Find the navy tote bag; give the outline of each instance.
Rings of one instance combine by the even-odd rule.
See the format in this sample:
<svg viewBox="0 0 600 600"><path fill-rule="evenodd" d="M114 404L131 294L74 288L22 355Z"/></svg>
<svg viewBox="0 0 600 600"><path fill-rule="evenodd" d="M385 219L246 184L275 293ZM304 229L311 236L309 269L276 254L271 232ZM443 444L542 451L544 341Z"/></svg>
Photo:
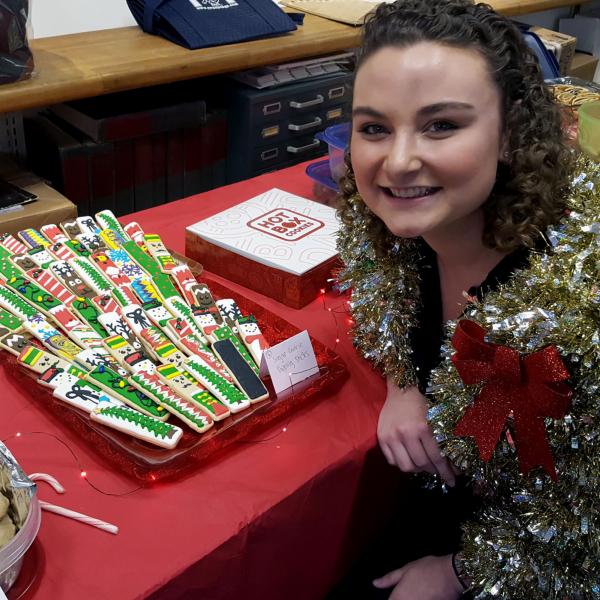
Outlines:
<svg viewBox="0 0 600 600"><path fill-rule="evenodd" d="M137 22L145 32L161 36L188 49L193 49L239 42L285 33L295 30L296 26L290 17L270 0L127 0L130 9Z"/></svg>

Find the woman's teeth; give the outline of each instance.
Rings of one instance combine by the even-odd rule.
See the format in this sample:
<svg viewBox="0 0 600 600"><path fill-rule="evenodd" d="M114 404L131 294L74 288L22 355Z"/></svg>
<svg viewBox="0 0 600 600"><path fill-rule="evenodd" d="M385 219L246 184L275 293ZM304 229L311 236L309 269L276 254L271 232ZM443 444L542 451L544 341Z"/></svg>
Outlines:
<svg viewBox="0 0 600 600"><path fill-rule="evenodd" d="M388 192L393 196L397 198L409 199L414 198L426 196L430 195L440 189L437 187L413 187L411 188L387 188Z"/></svg>

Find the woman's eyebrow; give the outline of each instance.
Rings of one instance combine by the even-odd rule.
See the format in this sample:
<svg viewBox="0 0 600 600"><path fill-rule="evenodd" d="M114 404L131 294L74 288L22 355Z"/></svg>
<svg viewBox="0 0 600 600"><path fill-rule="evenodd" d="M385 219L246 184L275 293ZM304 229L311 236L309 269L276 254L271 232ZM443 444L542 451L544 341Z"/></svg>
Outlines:
<svg viewBox="0 0 600 600"><path fill-rule="evenodd" d="M353 108L352 113L352 117L361 116L366 116L378 119L386 118L384 114L370 107L366 106L358 106Z"/></svg>
<svg viewBox="0 0 600 600"><path fill-rule="evenodd" d="M419 109L418 114L425 116L429 116L445 110L459 110L468 111L476 109L474 106L468 103L455 101L451 101L449 102L442 102L429 105Z"/></svg>

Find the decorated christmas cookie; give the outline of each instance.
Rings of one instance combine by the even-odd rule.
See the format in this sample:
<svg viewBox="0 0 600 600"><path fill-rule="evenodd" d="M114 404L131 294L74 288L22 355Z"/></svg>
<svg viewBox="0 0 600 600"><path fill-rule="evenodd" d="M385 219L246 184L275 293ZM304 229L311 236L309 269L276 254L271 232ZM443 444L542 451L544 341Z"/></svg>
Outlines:
<svg viewBox="0 0 600 600"><path fill-rule="evenodd" d="M96 385L124 402L131 407L148 415L163 420L167 420L168 416L164 409L151 399L131 385L127 380L108 368L98 367L88 375L88 380L90 380Z"/></svg>
<svg viewBox="0 0 600 600"><path fill-rule="evenodd" d="M97 295L80 277L73 268L69 262L65 261L56 261L51 263L49 268L54 276L77 297L91 298Z"/></svg>
<svg viewBox="0 0 600 600"><path fill-rule="evenodd" d="M131 372L144 371L151 373L155 371L155 366L143 352L134 348L122 336L116 335L108 338L103 341L106 348L118 363L124 368Z"/></svg>
<svg viewBox="0 0 600 600"><path fill-rule="evenodd" d="M249 351L256 364L260 366L263 353L269 346L260 329L255 317L251 315L246 317L242 317L238 319L238 334Z"/></svg>
<svg viewBox="0 0 600 600"><path fill-rule="evenodd" d="M27 252L28 247L13 236L8 233L2 233L0 236L0 245L11 253L15 254L19 254Z"/></svg>
<svg viewBox="0 0 600 600"><path fill-rule="evenodd" d="M78 223L76 217L75 219L67 220L60 223L60 227L69 239L73 239L79 234L83 233Z"/></svg>
<svg viewBox="0 0 600 600"><path fill-rule="evenodd" d="M165 246L158 234L146 234L144 237L146 247L151 256L159 263L161 270L165 273L170 273L176 266L175 260Z"/></svg>
<svg viewBox="0 0 600 600"><path fill-rule="evenodd" d="M124 226L124 230L131 240L132 240L139 246L143 249L145 248L144 236L144 232L140 225L136 222L132 222Z"/></svg>
<svg viewBox="0 0 600 600"><path fill-rule="evenodd" d="M89 415L91 419L111 428L115 429L149 443L168 449L174 448L184 434L181 428L161 421L124 406L100 405Z"/></svg>
<svg viewBox="0 0 600 600"><path fill-rule="evenodd" d="M66 241L68 239L66 235L60 229L57 225L53 224L49 224L41 227L40 231L48 240L52 244Z"/></svg>
<svg viewBox="0 0 600 600"><path fill-rule="evenodd" d="M227 326L222 326L213 332L213 336L218 341L227 339L231 341L243 358L258 376L259 372L259 368L254 361L246 348L235 334L232 329Z"/></svg>
<svg viewBox="0 0 600 600"><path fill-rule="evenodd" d="M100 228L97 224L95 220L90 216L81 216L76 218L77 223L81 232L82 233L78 235L98 235L100 232ZM72 237L78 237L76 235Z"/></svg>
<svg viewBox="0 0 600 600"><path fill-rule="evenodd" d="M268 398L268 392L261 380L240 354L235 346L230 339L226 339L213 343L212 348L222 364L224 364L238 385L248 397L252 403L258 402Z"/></svg>
<svg viewBox="0 0 600 600"><path fill-rule="evenodd" d="M127 240L127 235L111 210L104 210L95 214L96 222L100 225L100 229L104 230L107 229L111 230L116 233L121 243Z"/></svg>
<svg viewBox="0 0 600 600"><path fill-rule="evenodd" d="M177 395L155 375L144 371L139 371L130 377L131 383L175 416L184 422L191 428L199 433L203 433L210 429L214 424L213 420L202 412L191 402Z"/></svg>
<svg viewBox="0 0 600 600"><path fill-rule="evenodd" d="M110 402L116 405L123 405L120 401L113 397L109 397L107 393L89 382L79 378L77 381L66 381L58 385L53 391L53 396L64 402L89 413L104 402Z"/></svg>
<svg viewBox="0 0 600 600"><path fill-rule="evenodd" d="M18 236L24 244L30 248L43 247L49 245L49 241L40 233L36 230L32 228L28 228L18 232Z"/></svg>
<svg viewBox="0 0 600 600"><path fill-rule="evenodd" d="M233 413L239 412L250 405L250 401L245 393L225 379L212 369L198 357L189 357L184 363L184 369L190 373L198 381Z"/></svg>
<svg viewBox="0 0 600 600"><path fill-rule="evenodd" d="M171 365L160 365L156 371L156 375L179 395L196 405L199 409L203 411L215 421L219 421L227 417L231 414L228 408L220 402L211 394L197 384L196 380L191 381L185 374Z"/></svg>

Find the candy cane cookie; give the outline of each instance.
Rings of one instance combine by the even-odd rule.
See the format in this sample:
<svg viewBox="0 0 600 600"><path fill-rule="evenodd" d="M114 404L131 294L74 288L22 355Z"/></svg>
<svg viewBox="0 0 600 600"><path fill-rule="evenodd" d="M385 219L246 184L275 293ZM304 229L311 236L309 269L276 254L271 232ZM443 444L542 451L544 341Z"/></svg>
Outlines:
<svg viewBox="0 0 600 600"><path fill-rule="evenodd" d="M214 421L191 402L173 392L173 390L162 382L156 375L144 371L140 371L130 376L129 381L142 392L148 396L176 417L187 424L190 428L199 433L204 433L214 426Z"/></svg>
<svg viewBox="0 0 600 600"><path fill-rule="evenodd" d="M61 261L66 261L77 257L76 253L72 251L70 247L66 245L66 239L65 242L59 242L53 243L48 247L48 251L57 259Z"/></svg>
<svg viewBox="0 0 600 600"><path fill-rule="evenodd" d="M250 405L250 401L245 393L225 379L212 369L198 357L188 357L184 362L183 367L187 371L204 387L229 409L233 413L237 413L246 408Z"/></svg>
<svg viewBox="0 0 600 600"><path fill-rule="evenodd" d="M241 356L236 347L230 339L225 339L213 343L212 348L222 364L227 368L237 384L243 391L250 400L251 404L267 399L269 395L268 391L254 370L250 367L245 359Z"/></svg>
<svg viewBox="0 0 600 600"><path fill-rule="evenodd" d="M28 279L50 293L66 306L70 306L75 298L75 294L60 282L53 274L50 270L37 267L29 270L25 273Z"/></svg>
<svg viewBox="0 0 600 600"><path fill-rule="evenodd" d="M100 312L105 314L107 313L120 312L120 307L110 294L103 294L90 299L94 305Z"/></svg>
<svg viewBox="0 0 600 600"><path fill-rule="evenodd" d="M9 233L2 233L0 236L0 245L11 253L14 254L19 254L27 252L28 247L12 235Z"/></svg>
<svg viewBox="0 0 600 600"><path fill-rule="evenodd" d="M183 430L177 426L163 422L127 407L101 404L89 414L92 420L146 442L168 449L174 449L183 435Z"/></svg>
<svg viewBox="0 0 600 600"><path fill-rule="evenodd" d="M159 365L156 370L156 374L160 380L170 387L175 393L189 401L215 421L223 420L231 414L230 410L207 391L189 379L186 374L171 365Z"/></svg>

